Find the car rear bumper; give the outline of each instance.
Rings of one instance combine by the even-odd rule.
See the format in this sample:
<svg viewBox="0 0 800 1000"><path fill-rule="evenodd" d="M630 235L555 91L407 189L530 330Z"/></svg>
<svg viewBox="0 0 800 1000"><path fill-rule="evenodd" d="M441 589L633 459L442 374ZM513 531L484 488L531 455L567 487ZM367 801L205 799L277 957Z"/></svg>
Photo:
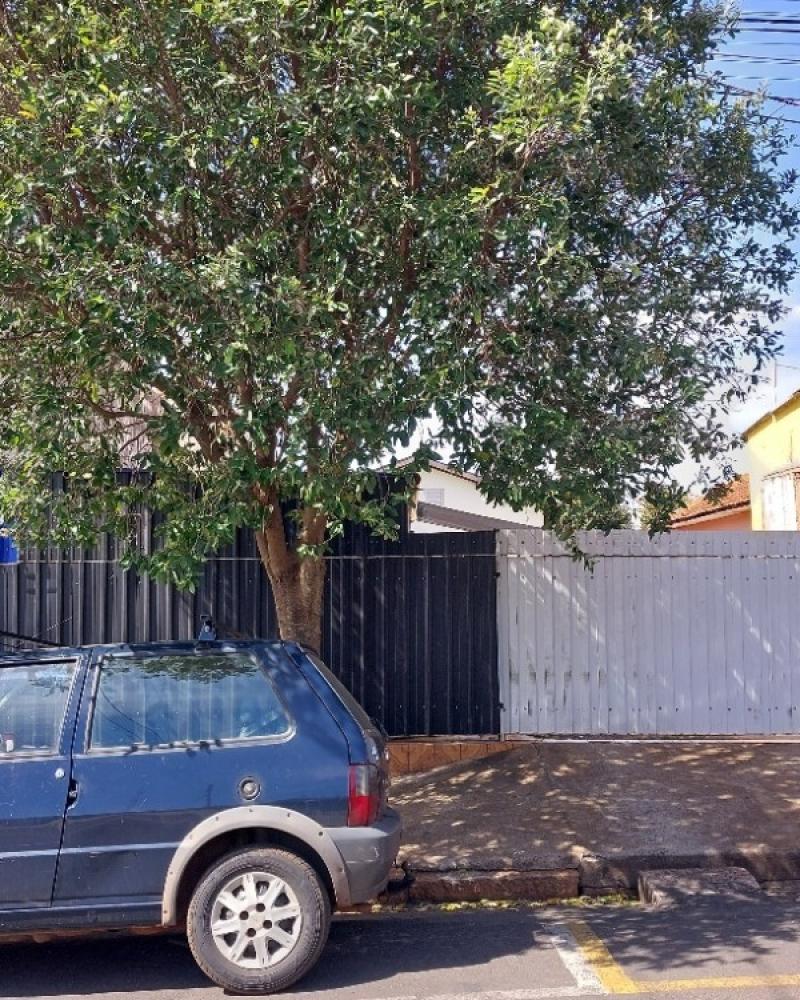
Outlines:
<svg viewBox="0 0 800 1000"><path fill-rule="evenodd" d="M386 887L390 871L398 852L402 834L402 822L398 813L388 808L379 822L370 827L328 829L329 833L343 860L350 891L349 904L364 903L377 897Z"/></svg>

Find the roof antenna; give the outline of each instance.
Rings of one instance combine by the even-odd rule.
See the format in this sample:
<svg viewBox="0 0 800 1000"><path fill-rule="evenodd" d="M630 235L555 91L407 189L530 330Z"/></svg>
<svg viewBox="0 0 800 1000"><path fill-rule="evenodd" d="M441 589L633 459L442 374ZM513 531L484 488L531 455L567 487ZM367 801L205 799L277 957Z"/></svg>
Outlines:
<svg viewBox="0 0 800 1000"><path fill-rule="evenodd" d="M217 632L211 615L204 614L200 616L201 626L199 634L197 638L197 642L212 642L217 640Z"/></svg>

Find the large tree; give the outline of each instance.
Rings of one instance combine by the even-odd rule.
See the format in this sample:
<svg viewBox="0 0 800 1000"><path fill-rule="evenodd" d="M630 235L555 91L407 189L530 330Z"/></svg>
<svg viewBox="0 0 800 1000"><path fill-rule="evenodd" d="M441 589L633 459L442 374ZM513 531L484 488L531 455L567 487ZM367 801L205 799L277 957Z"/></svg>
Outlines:
<svg viewBox="0 0 800 1000"><path fill-rule="evenodd" d="M243 525L253 527L275 597L281 633L319 647L325 542L350 518L387 532L402 479L378 485L374 471L429 420L461 466L480 472L489 498L538 507L561 535L604 522L632 494L656 495L665 511L680 498L669 471L685 453L714 459L728 445L719 418L777 344L773 328L793 262L788 245L798 219L787 201L792 180L777 168L786 141L754 101L730 94L704 65L729 26L718 6L662 0L307 0L0 0L0 445L6 452L0 512L28 540L85 541L103 527L125 539L129 557L186 585L204 558ZM144 502L163 514L156 553L139 552L135 513ZM67 492L54 497L48 486L54 470L66 474Z"/></svg>

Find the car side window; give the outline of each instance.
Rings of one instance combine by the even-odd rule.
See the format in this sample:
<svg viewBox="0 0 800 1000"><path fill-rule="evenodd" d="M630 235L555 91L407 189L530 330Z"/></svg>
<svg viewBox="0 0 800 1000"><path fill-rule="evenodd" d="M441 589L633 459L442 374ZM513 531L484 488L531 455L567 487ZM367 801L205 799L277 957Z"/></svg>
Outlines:
<svg viewBox="0 0 800 1000"><path fill-rule="evenodd" d="M20 754L39 753L44 754L57 752L70 690L76 669L76 662L42 662L0 667L0 759Z"/></svg>
<svg viewBox="0 0 800 1000"><path fill-rule="evenodd" d="M290 732L290 721L266 674L251 656L240 653L155 656L110 655L101 663L91 730L90 747L106 749L280 737Z"/></svg>

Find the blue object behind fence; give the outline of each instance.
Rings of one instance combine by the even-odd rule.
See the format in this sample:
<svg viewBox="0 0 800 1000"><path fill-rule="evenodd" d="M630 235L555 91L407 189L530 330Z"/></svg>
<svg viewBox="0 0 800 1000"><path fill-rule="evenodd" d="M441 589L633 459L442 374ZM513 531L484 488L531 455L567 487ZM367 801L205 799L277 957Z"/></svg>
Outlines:
<svg viewBox="0 0 800 1000"><path fill-rule="evenodd" d="M19 560L18 551L10 538L0 535L0 564L6 564L15 563Z"/></svg>

